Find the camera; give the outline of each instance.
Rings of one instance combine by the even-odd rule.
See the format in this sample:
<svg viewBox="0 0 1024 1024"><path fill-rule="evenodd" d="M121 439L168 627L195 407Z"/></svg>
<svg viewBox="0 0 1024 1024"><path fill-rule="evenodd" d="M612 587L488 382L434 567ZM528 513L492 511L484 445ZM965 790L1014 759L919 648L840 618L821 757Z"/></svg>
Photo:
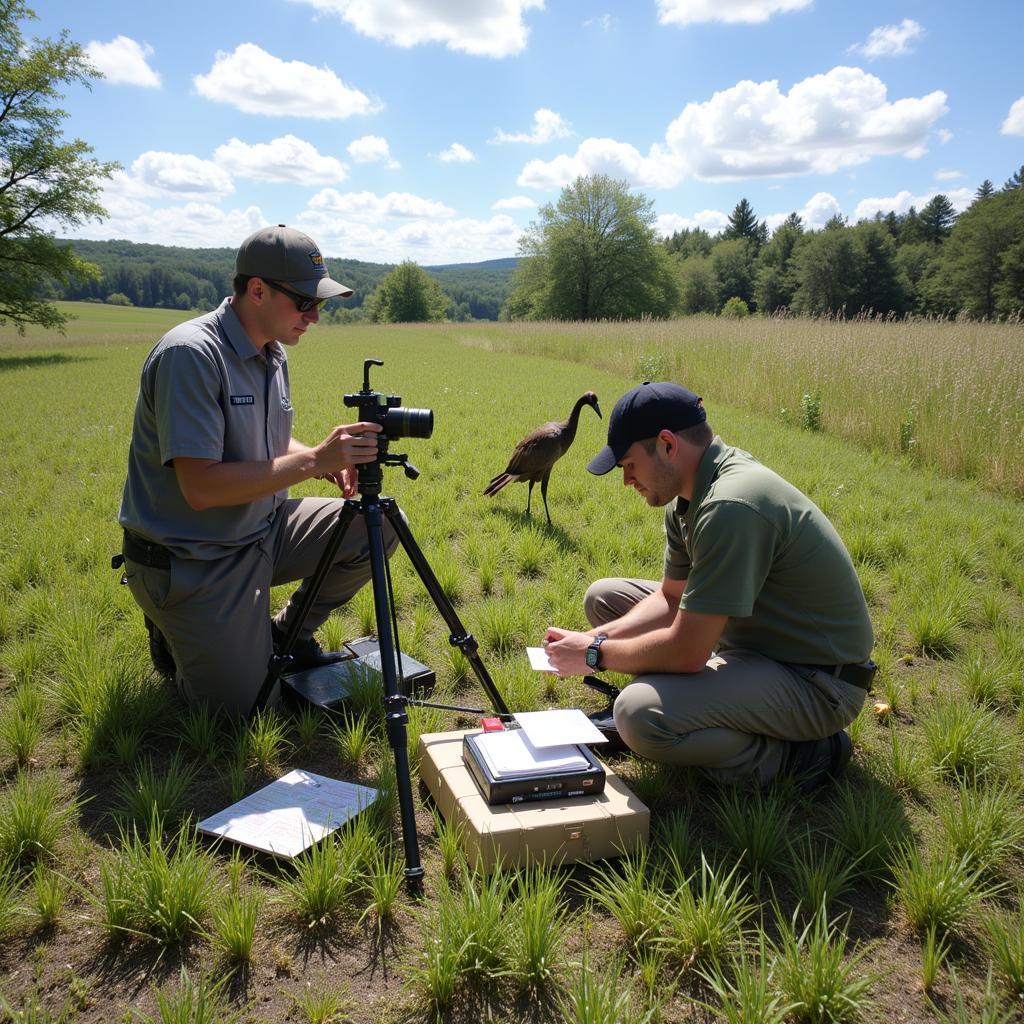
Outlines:
<svg viewBox="0 0 1024 1024"><path fill-rule="evenodd" d="M433 430L433 411L429 409L406 408L401 406L401 398L396 395L388 395L372 390L369 383L370 366L383 366L383 361L376 359L365 359L364 364L363 387L359 393L344 395L344 406L358 408L360 421L378 423L382 429L382 447L385 452L387 441L406 437L415 438L430 438Z"/></svg>

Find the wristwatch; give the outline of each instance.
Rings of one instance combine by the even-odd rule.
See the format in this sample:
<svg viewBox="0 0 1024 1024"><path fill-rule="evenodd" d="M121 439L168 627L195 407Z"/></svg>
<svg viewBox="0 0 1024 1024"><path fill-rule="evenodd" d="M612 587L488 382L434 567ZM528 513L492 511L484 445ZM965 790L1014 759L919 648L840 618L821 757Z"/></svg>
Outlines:
<svg viewBox="0 0 1024 1024"><path fill-rule="evenodd" d="M607 636L603 634L598 634L587 648L585 656L586 665L593 670L601 670L600 657L600 649Z"/></svg>

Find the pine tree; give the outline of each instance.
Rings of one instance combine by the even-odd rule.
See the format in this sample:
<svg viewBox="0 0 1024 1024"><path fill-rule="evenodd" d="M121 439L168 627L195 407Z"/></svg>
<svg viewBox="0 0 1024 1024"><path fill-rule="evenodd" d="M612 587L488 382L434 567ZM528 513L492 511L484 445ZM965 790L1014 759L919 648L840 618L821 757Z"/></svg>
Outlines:
<svg viewBox="0 0 1024 1024"><path fill-rule="evenodd" d="M1019 169L1007 179L1003 187L1003 191L1010 191L1024 187L1024 164Z"/></svg>
<svg viewBox="0 0 1024 1024"><path fill-rule="evenodd" d="M975 193L975 200L981 200L986 199L995 194L995 189L994 185L990 179L985 179Z"/></svg>
<svg viewBox="0 0 1024 1024"><path fill-rule="evenodd" d="M721 238L727 240L741 238L756 238L758 231L758 222L752 206L746 198L742 198L734 208L728 219L728 225L722 233Z"/></svg>
<svg viewBox="0 0 1024 1024"><path fill-rule="evenodd" d="M956 211L951 201L943 194L936 194L922 209L919 216L925 240L937 245L949 236L957 216Z"/></svg>

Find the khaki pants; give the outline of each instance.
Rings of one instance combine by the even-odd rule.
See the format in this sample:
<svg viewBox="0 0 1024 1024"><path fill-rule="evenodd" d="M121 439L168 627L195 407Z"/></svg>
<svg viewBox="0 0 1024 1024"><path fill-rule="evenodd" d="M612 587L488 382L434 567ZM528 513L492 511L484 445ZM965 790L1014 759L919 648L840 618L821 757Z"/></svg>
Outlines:
<svg viewBox="0 0 1024 1024"><path fill-rule="evenodd" d="M286 628L329 539L343 504L339 499L305 498L285 500L277 510L269 533L262 540L217 559L205 560L171 557L170 570L148 567L126 559L127 582L137 603L165 637L178 667L178 684L189 701L203 700L233 715L248 715L265 678L272 649L270 622L270 587L299 579L303 581L275 620L280 627ZM299 637L305 640L325 621L332 610L348 601L371 577L365 521L357 516L351 523ZM398 539L386 519L383 527L386 550L391 553ZM276 687L268 703L273 704L279 695Z"/></svg>
<svg viewBox="0 0 1024 1024"><path fill-rule="evenodd" d="M623 689L614 706L615 725L623 739L634 752L655 761L701 768L706 775L722 782L750 778L763 785L781 771L790 742L824 738L845 728L860 711L866 691L820 670L798 670L753 651L735 649L712 656L703 672L641 675ZM592 626L599 626L619 617L660 586L656 581L612 578L595 581L586 594L585 611Z"/></svg>

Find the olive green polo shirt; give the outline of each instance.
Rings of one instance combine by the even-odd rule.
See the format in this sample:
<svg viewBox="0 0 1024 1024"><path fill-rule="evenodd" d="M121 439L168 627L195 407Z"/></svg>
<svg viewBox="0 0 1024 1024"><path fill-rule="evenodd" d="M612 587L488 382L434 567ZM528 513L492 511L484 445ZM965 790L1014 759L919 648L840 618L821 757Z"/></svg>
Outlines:
<svg viewBox="0 0 1024 1024"><path fill-rule="evenodd" d="M217 310L172 328L154 347L143 366L134 419L127 474L119 520L123 527L165 546L183 558L213 559L260 539L268 532L274 511L287 495L286 490L247 504L196 511L186 503L178 484L172 460L184 457L226 462L264 461L286 454L291 436L293 414L285 350L276 342L270 342L263 353L249 338L227 298Z"/></svg>
<svg viewBox="0 0 1024 1024"><path fill-rule="evenodd" d="M836 530L817 506L799 490L744 451L728 446L716 435L700 461L691 501L679 498L667 506L665 517L666 544L664 576L687 582L679 605L689 611L728 616L719 649L750 649L782 662L825 665L861 662L870 656L873 638L867 606L854 566Z"/></svg>

